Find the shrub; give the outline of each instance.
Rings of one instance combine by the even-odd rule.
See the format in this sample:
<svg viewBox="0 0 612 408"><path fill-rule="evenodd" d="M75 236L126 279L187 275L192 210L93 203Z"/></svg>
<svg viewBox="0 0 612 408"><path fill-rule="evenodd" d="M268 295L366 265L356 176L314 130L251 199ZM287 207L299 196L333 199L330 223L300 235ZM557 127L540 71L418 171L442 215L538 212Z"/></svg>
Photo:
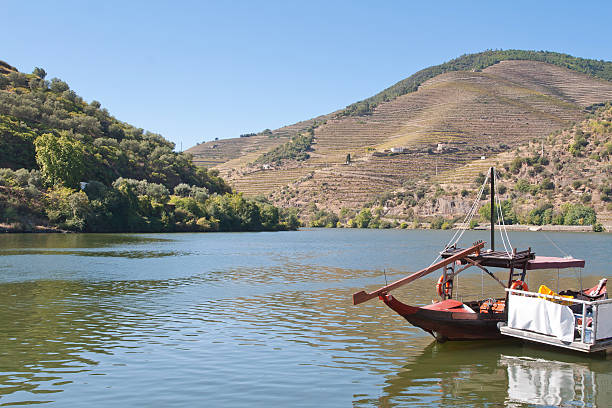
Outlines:
<svg viewBox="0 0 612 408"><path fill-rule="evenodd" d="M592 199L592 195L590 194L583 194L581 197L581 202L584 204L590 203Z"/></svg>
<svg viewBox="0 0 612 408"><path fill-rule="evenodd" d="M477 177L475 178L474 183L476 185L480 187L484 182L486 178L486 177L483 173L479 173Z"/></svg>
<svg viewBox="0 0 612 408"><path fill-rule="evenodd" d="M543 190L554 190L554 183L548 178L544 178L541 183L540 186Z"/></svg>
<svg viewBox="0 0 612 408"><path fill-rule="evenodd" d="M189 197L192 191L191 187L188 184L182 183L174 187L174 194L181 197Z"/></svg>
<svg viewBox="0 0 612 408"><path fill-rule="evenodd" d="M353 221L354 226L358 228L368 228L370 223L372 220L372 215L369 208L365 208L360 211L360 212L355 218Z"/></svg>
<svg viewBox="0 0 612 408"><path fill-rule="evenodd" d="M431 229L441 229L445 221L444 218L440 217L436 217L431 221L430 226Z"/></svg>
<svg viewBox="0 0 612 408"><path fill-rule="evenodd" d="M514 189L522 193L525 193L529 191L531 187L530 183L527 180L523 179L519 179L515 185Z"/></svg>
<svg viewBox="0 0 612 408"><path fill-rule="evenodd" d="M596 214L593 208L589 207L579 204L573 204L567 203L562 206L562 212L564 219L564 225L591 225L596 223Z"/></svg>
<svg viewBox="0 0 612 408"><path fill-rule="evenodd" d="M509 167L509 171L513 173L514 174L518 174L523 164L524 160L520 157L515 157L512 161Z"/></svg>

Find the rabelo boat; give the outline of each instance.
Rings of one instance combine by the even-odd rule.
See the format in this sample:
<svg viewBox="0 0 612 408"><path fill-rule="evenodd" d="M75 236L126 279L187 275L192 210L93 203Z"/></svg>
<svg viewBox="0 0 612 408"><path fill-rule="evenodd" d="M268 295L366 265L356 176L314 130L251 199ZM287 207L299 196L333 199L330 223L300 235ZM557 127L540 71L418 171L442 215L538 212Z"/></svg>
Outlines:
<svg viewBox="0 0 612 408"><path fill-rule="evenodd" d="M411 324L424 330L441 342L448 340L471 340L498 339L503 337L499 330L500 324L507 321L506 298L489 298L463 302L453 298L453 280L462 272L471 267L477 267L505 288L527 291L526 274L531 270L546 269L583 268L586 261L570 257L566 258L536 256L531 248L521 251L513 250L495 251L494 246L495 232L493 212L491 210L491 248L484 250L485 243L480 241L467 248L456 247L461 234L452 245L447 245L438 257L439 261L421 270L369 293L362 291L353 294L353 304L357 305L377 297ZM402 302L389 293L393 290L423 277L437 270L443 270L436 286L441 300L425 306L412 306ZM606 290L605 286L578 291L568 291L577 296L587 299L593 299L603 296ZM499 223L503 226L503 216L499 209L500 203L495 204L495 170L491 168L490 176L491 182L491 209L497 208ZM488 268L502 268L508 271L507 282L502 282ZM478 196L463 225L468 225L469 221L476 211L476 206L488 180L485 180ZM504 249L509 247L504 240Z"/></svg>

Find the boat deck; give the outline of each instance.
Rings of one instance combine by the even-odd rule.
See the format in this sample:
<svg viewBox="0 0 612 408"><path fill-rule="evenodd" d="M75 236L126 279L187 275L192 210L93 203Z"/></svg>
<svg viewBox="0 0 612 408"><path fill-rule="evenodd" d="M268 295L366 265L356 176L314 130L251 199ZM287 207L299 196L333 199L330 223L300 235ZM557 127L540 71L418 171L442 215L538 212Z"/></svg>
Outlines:
<svg viewBox="0 0 612 408"><path fill-rule="evenodd" d="M612 339L607 339L602 341L598 341L593 344L589 344L579 341L565 342L553 336L538 333L519 329L515 329L505 326L500 327L500 332L504 335L524 340L577 351L588 353L596 353L601 352L612 353Z"/></svg>
<svg viewBox="0 0 612 408"><path fill-rule="evenodd" d="M509 253L502 251L483 250L475 254L470 254L465 257L470 259L471 261L479 263L482 267L491 267L510 268L521 269L526 268L528 262L534 259L536 254L529 249L522 251L514 251ZM447 248L441 253L441 257L444 259L448 258L464 250L465 249L454 247ZM462 260L461 263L466 264L466 260Z"/></svg>
<svg viewBox="0 0 612 408"><path fill-rule="evenodd" d="M571 297L530 292L510 289L505 289L508 293L508 315L506 323L501 324L499 328L501 334L531 342L587 353L612 353L612 300L605 299L590 301L576 299Z"/></svg>

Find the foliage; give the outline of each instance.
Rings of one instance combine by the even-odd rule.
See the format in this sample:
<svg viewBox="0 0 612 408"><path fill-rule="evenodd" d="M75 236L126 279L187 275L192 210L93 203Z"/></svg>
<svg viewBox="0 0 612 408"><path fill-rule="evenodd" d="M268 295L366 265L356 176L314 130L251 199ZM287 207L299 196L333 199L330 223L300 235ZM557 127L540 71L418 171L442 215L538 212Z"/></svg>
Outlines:
<svg viewBox="0 0 612 408"><path fill-rule="evenodd" d="M477 177L475 178L474 183L476 186L480 187L484 182L486 178L486 177L483 173L479 173Z"/></svg>
<svg viewBox="0 0 612 408"><path fill-rule="evenodd" d="M363 208L358 214L355 218L350 221L352 221L351 226L355 228L367 228L369 227L372 220L373 219L372 214L369 208Z"/></svg>
<svg viewBox="0 0 612 408"><path fill-rule="evenodd" d="M573 141L570 145L569 148L569 152L574 156L581 156L582 154L583 148L588 145L588 141L586 139L583 133L580 131L581 132L577 132Z"/></svg>
<svg viewBox="0 0 612 408"><path fill-rule="evenodd" d="M318 227L335 228L339 221L339 217L332 212L323 210L316 210L313 215L309 223L309 227Z"/></svg>
<svg viewBox="0 0 612 408"><path fill-rule="evenodd" d="M67 132L63 131L59 138L53 135L48 133L37 138L34 143L36 150L36 160L40 167L43 177L52 184L61 184L67 187L75 187L78 182L82 180L85 169L84 155L85 149L83 144L77 140L73 140Z"/></svg>
<svg viewBox="0 0 612 408"><path fill-rule="evenodd" d="M46 73L44 69L36 67L33 74L13 72L7 75L0 74L0 167L16 169L24 167L29 170L37 168L34 141L43 135L50 134L58 138L69 133L69 138L82 144L87 165L81 178L88 180L97 180L108 186L118 177L143 179L162 184L170 189L181 183L207 188L211 192L221 194L232 191L225 182L212 172L196 168L188 154L174 152L174 144L157 134L151 133L119 121L113 117L96 101L87 104L63 81L54 77L50 82L44 80Z"/></svg>
<svg viewBox="0 0 612 408"><path fill-rule="evenodd" d="M0 222L27 221L73 231L92 232L163 232L186 231L251 231L296 229L300 225L295 210L281 210L268 203L244 198L241 194L216 194L201 196L201 187L187 186L191 194L187 196L171 195L165 186L143 180L120 178L108 186L96 181L88 182L83 191L60 185L45 190L39 171L0 169ZM4 193L9 192L7 200Z"/></svg>
<svg viewBox="0 0 612 408"><path fill-rule="evenodd" d="M596 223L596 214L593 208L591 207L580 204L576 204L566 203L561 208L561 213L565 225L592 225Z"/></svg>
<svg viewBox="0 0 612 408"><path fill-rule="evenodd" d="M553 209L553 205L549 203L545 203L533 209L529 212L525 221L526 224L540 225L544 225L553 224L553 220L556 223L560 223L559 218L554 218Z"/></svg>
<svg viewBox="0 0 612 408"><path fill-rule="evenodd" d="M524 193L529 192L532 186L527 180L523 179L519 179L516 183L514 189L519 192Z"/></svg>
<svg viewBox="0 0 612 408"><path fill-rule="evenodd" d="M45 69L36 67L31 75L13 71L6 75L0 74L0 222L19 224L19 230L32 230L36 224L73 231L96 232L251 231L296 229L300 226L296 210L280 209L265 201L248 199L233 192L216 171L196 168L189 155L174 152L174 144L157 135L116 120L96 101L87 104L63 81L55 77L47 82ZM311 141L295 140L294 149L304 150ZM89 180L82 190L78 189L79 182ZM309 138L314 135L314 128L309 130Z"/></svg>
<svg viewBox="0 0 612 408"><path fill-rule="evenodd" d="M561 206L560 211L554 211L554 206L550 203L543 203L521 218L521 223L536 225L546 225L550 224L557 225L592 225L596 223L596 214L593 208L579 204L575 204L567 203Z"/></svg>
<svg viewBox="0 0 612 408"><path fill-rule="evenodd" d="M436 217L431 221L430 226L431 229L441 229L445 222L444 218L440 217Z"/></svg>
<svg viewBox="0 0 612 408"><path fill-rule="evenodd" d="M501 201L501 214L503 218L504 224L509 225L516 223L517 219L516 215L513 209L512 202L509 200ZM483 222L490 222L491 218L491 203L489 202L481 207L479 210L479 213ZM494 224L498 222L498 212L500 208L500 204L496 202L496 208L493 220Z"/></svg>
<svg viewBox="0 0 612 408"><path fill-rule="evenodd" d="M300 161L306 160L310 157L308 152L314 139L314 130L306 134L300 134L295 136L288 142L275 148L270 151L265 153L255 160L255 164L278 163L285 159L292 159Z"/></svg>
<svg viewBox="0 0 612 408"><path fill-rule="evenodd" d="M37 135L36 131L25 123L12 116L0 114L0 167L5 167L14 169L23 168L31 169L36 168L35 151L33 142Z"/></svg>
<svg viewBox="0 0 612 408"><path fill-rule="evenodd" d="M566 54L544 51L504 50L488 50L480 53L463 55L457 58L442 64L424 69L399 82L371 97L347 106L338 116L358 116L370 114L378 104L395 99L400 96L416 91L420 85L427 80L443 73L457 71L478 71L505 60L527 60L544 62L573 70L612 82L612 63L610 62L579 58Z"/></svg>

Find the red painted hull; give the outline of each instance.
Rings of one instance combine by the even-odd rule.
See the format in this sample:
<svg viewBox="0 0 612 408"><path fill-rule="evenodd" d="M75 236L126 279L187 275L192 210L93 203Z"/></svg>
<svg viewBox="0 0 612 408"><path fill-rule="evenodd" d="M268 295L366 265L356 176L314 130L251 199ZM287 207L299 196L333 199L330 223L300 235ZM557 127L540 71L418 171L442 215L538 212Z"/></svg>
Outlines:
<svg viewBox="0 0 612 408"><path fill-rule="evenodd" d="M505 313L473 313L457 312L433 310L407 305L399 301L390 295L385 295L381 297L385 304L413 325L418 327L431 334L439 341L454 340L478 340L499 339L503 338L498 327L498 323L505 321Z"/></svg>

